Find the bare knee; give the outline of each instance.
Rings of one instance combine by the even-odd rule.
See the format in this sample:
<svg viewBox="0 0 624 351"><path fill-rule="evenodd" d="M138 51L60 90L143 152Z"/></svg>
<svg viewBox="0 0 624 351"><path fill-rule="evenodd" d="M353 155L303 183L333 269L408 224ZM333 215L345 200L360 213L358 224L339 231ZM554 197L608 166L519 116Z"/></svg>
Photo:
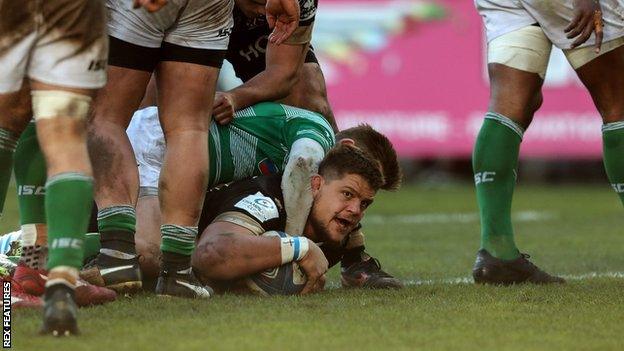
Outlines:
<svg viewBox="0 0 624 351"><path fill-rule="evenodd" d="M526 129L530 124L534 114L540 107L543 101L543 97L541 92L541 88L543 81L538 74L523 71L499 64L488 64L491 86L491 93L489 110L495 112L499 113L511 119Z"/></svg>

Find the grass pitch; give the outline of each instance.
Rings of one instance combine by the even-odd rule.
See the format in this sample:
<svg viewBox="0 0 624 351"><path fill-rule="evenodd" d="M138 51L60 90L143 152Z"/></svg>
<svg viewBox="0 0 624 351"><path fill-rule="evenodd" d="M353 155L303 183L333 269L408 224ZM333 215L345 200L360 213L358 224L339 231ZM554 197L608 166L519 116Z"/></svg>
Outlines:
<svg viewBox="0 0 624 351"><path fill-rule="evenodd" d="M473 186L432 189L406 187L396 194L381 194L369 211L364 227L369 252L380 259L384 268L408 282L408 287L399 291L364 291L340 289L337 268L331 270L328 290L315 296L293 297L218 296L209 301L192 301L157 297L147 294L121 299L113 304L80 310L82 336L63 340L37 336L41 315L38 311L13 311L13 347L18 350L285 350L415 350L622 350L624 338L624 209L608 186L590 186L533 187L520 184L514 202L516 238L521 250L532 254L532 260L548 271L565 275L570 282L562 286L528 286L500 287L476 286L466 282L479 244L479 228ZM16 227L17 215L14 199L8 199L4 218L0 222L2 233Z"/></svg>

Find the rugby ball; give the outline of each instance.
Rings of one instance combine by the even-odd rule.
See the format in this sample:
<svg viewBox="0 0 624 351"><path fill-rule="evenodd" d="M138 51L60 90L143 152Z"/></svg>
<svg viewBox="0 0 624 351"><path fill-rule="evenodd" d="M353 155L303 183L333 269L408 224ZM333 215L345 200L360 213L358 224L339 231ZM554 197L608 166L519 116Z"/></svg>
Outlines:
<svg viewBox="0 0 624 351"><path fill-rule="evenodd" d="M305 275L296 262L292 262L257 273L246 278L246 286L254 293L265 296L274 295L294 295L300 293L304 287L307 280ZM289 237L289 235L282 232L272 231L262 235L269 236Z"/></svg>

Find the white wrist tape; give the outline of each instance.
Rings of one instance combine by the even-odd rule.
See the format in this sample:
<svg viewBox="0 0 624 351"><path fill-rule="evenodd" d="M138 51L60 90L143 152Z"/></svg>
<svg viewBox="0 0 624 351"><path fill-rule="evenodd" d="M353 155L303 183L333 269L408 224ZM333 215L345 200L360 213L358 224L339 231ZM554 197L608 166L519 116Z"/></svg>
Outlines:
<svg viewBox="0 0 624 351"><path fill-rule="evenodd" d="M308 239L304 237L289 237L285 238L280 238L281 248L282 264L288 263L294 261L298 261L304 258L308 254L309 246Z"/></svg>

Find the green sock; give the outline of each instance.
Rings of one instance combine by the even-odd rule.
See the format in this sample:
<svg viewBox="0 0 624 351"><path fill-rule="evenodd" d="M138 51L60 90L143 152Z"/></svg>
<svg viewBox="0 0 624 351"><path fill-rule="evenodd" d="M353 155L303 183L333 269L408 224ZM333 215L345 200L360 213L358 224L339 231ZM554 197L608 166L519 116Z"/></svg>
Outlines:
<svg viewBox="0 0 624 351"><path fill-rule="evenodd" d="M47 235L39 230L46 223L45 208L46 163L40 148L37 138L35 123L31 122L23 132L18 142L14 159L14 170L18 193L18 201L20 213L20 223L22 227L22 253L19 262L33 269L45 269L47 258Z"/></svg>
<svg viewBox="0 0 624 351"><path fill-rule="evenodd" d="M170 224L161 225L161 233L162 237L161 246L161 250L163 254L168 253L174 253L179 255L188 256L189 259L195 247L195 242L198 232L198 227L188 227Z"/></svg>
<svg viewBox="0 0 624 351"><path fill-rule="evenodd" d="M104 208L98 211L97 219L98 223L98 229L100 232L121 231L129 232L133 234L136 232L136 210L130 205L120 205L116 206L112 206Z"/></svg>
<svg viewBox="0 0 624 351"><path fill-rule="evenodd" d="M513 230L511 222L511 207L514 188L516 180L516 170L518 161L519 149L524 130L510 119L497 113L488 112L486 116L476 141L473 157L473 167L478 205L479 205L481 225L481 248L486 250L495 257L506 260L510 260L519 257L519 252L514 241Z"/></svg>
<svg viewBox="0 0 624 351"><path fill-rule="evenodd" d="M35 123L30 123L20 137L15 153L15 159L14 163L16 181L18 188L18 200L20 212L20 224L46 223L45 212L45 187L47 175L46 174L46 164L37 139Z"/></svg>
<svg viewBox="0 0 624 351"><path fill-rule="evenodd" d="M137 253L134 240L134 235L136 231L136 212L133 206L129 205L117 205L104 208L99 210L97 215L98 229L101 235L100 240L102 248L109 250L113 250L133 255Z"/></svg>
<svg viewBox="0 0 624 351"><path fill-rule="evenodd" d="M81 269L83 261L83 244L93 201L93 179L83 174L74 172L56 174L46 182L46 196L45 203L48 227L49 252L48 269L60 266L68 266Z"/></svg>
<svg viewBox="0 0 624 351"><path fill-rule="evenodd" d="M602 129L603 135L603 157L605 169L609 180L613 188L620 198L620 200L624 206L624 121L609 123L604 125Z"/></svg>
<svg viewBox="0 0 624 351"><path fill-rule="evenodd" d="M19 136L5 129L0 128L0 217L2 214L3 210L13 165L13 157Z"/></svg>
<svg viewBox="0 0 624 351"><path fill-rule="evenodd" d="M96 232L86 233L84 243L84 262L85 264L89 261L97 256L100 251L101 247L100 238L100 234Z"/></svg>

